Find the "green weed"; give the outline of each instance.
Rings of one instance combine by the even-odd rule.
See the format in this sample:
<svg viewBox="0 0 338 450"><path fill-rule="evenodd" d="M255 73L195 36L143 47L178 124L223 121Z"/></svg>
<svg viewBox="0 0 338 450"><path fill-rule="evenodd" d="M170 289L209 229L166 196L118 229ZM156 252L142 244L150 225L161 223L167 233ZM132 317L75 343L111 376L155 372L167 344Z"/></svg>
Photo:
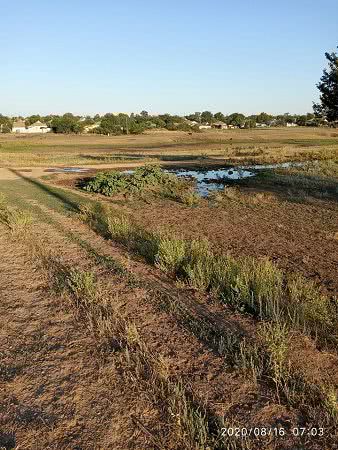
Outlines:
<svg viewBox="0 0 338 450"><path fill-rule="evenodd" d="M175 274L179 272L182 266L184 259L186 255L186 242L181 239L174 239L166 237L160 238L157 253L155 257L155 263L159 268L165 272Z"/></svg>
<svg viewBox="0 0 338 450"><path fill-rule="evenodd" d="M4 195L0 195L0 223L4 224L9 228L12 233L17 234L25 234L28 230L33 221L33 217L31 213L27 211L17 208L9 206Z"/></svg>

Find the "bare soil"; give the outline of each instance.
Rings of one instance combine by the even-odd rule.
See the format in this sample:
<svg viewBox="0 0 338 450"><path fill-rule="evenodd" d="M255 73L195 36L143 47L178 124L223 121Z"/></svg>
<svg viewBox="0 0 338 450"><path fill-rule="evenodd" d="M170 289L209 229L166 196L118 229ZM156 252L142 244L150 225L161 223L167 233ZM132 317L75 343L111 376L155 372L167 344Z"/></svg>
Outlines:
<svg viewBox="0 0 338 450"><path fill-rule="evenodd" d="M83 449L150 450L154 449L183 450L175 441L162 404L155 401L149 386L145 390L141 380L129 378L126 367L121 363L121 352L115 350L102 356L100 344L74 306L65 296L51 291L48 279L24 240L13 236L1 225L0 232L0 334L0 445L7 449ZM187 389L198 403L206 407L212 416L223 416L236 426L302 426L306 418L303 411L278 402L268 379L256 383L240 370L226 365L223 359L208 344L191 332L177 316L160 308L161 295L169 295L187 307L194 317L207 319L220 331L236 331L255 342L257 322L213 302L209 297L176 285L171 279L126 252L123 248L105 240L74 218L66 216L37 201L28 190L25 199L33 208L35 220L31 234L64 262L73 267L94 272L102 290L116 305L121 313L134 323L150 351L163 357L174 380L182 379ZM112 206L132 216L134 220L148 228L165 228L188 238L207 237L218 250L236 255L268 256L287 271L298 271L317 282L332 295L337 291L337 277L338 243L336 239L338 211L335 202L318 200L308 203L285 201L278 198L271 202L255 205L232 201L221 205L208 203L205 199L197 208L189 208L176 202L153 199L147 202L135 199L110 201ZM291 363L310 380L320 383L328 380L338 387L338 360L336 354L318 350L312 341L294 334L290 354ZM326 430L325 439L306 438L296 439L289 434L283 439L271 440L259 439L252 442L251 449L337 449L336 430ZM133 284L115 275L91 256L90 248L101 256L109 256L121 262L139 281Z"/></svg>
<svg viewBox="0 0 338 450"><path fill-rule="evenodd" d="M289 272L298 272L317 283L331 295L336 295L338 290L338 205L336 201L311 198L302 200L286 196L286 189L276 187L254 205L250 200L250 195L261 191L259 187L255 189L243 187L242 192L248 195L248 201L234 201L230 200L220 203L203 199L198 207L191 208L174 201L151 198L145 201L136 197L111 199L101 196L89 196L109 203L114 207L123 211L136 222L148 229L166 229L178 236L184 236L189 239L207 238L220 252L238 256L268 257L283 269ZM61 177L52 182L62 186L77 190L78 177Z"/></svg>

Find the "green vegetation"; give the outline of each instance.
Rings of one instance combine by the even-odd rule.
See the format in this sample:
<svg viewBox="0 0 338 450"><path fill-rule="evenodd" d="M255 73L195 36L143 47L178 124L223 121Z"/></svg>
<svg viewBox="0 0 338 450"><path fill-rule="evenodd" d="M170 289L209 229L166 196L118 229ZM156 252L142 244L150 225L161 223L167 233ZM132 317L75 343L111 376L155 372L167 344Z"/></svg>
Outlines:
<svg viewBox="0 0 338 450"><path fill-rule="evenodd" d="M100 173L87 182L83 185L83 189L89 192L101 193L106 196L111 196L120 193L128 193L133 194L138 193L148 188L152 188L161 185L178 183L177 179L174 175L164 172L157 166L146 165L145 167L138 168L131 174L126 174L114 171Z"/></svg>
<svg viewBox="0 0 338 450"><path fill-rule="evenodd" d="M324 117L330 122L338 121L338 54L334 52L330 53L324 53L329 65L328 70L324 68L323 75L320 81L317 86L320 92L320 103L314 105L314 110L317 115Z"/></svg>
<svg viewBox="0 0 338 450"><path fill-rule="evenodd" d="M32 222L32 215L28 212L24 210L14 207L8 205L4 195L0 193L0 222L6 225L10 229L12 233L20 234L21 233L25 233Z"/></svg>
<svg viewBox="0 0 338 450"><path fill-rule="evenodd" d="M105 172L99 173L82 185L83 189L89 192L99 193L106 196L112 196L118 194L137 194L142 196L152 194L178 201L188 206L193 206L199 204L200 198L194 191L193 188L189 182L180 179L174 175L164 172L160 167L152 165L146 165L146 166L138 168L131 174L123 173L115 171Z"/></svg>
<svg viewBox="0 0 338 450"><path fill-rule="evenodd" d="M253 380L260 383L268 381L275 389L279 403L301 408L314 420L331 427L336 423L338 416L336 391L332 385L312 381L291 367L289 356L292 336L290 329L300 330L312 336L321 338L324 333L334 332L335 327L332 306L325 297L320 295L314 285L297 276L286 276L269 261L244 258L239 260L215 254L208 241L195 240L190 242L159 233L146 232L133 224L125 217L112 216L107 209L100 214L99 205L81 207L82 218L94 222L99 220L110 236L151 260L161 269L180 278L193 287L211 293L227 303L258 318L272 320L259 326L258 341L249 342L242 336L229 330L219 331L218 325L193 316L185 306L169 299L165 299L167 309L175 313L188 329L224 357L227 365L246 371ZM215 417L196 401L194 396L180 379L172 379L165 360L149 351L136 326L118 313L114 307L114 301L108 301L101 291L97 277L93 271L84 271L62 264L59 258L51 258L45 250L41 249L45 265L58 292L64 292L77 307L93 333L101 344L100 351L116 351L116 340L122 356L121 363L126 374L162 405L178 442L189 448L207 448L214 449L229 448L230 442L219 441L219 425Z"/></svg>
<svg viewBox="0 0 338 450"><path fill-rule="evenodd" d="M198 240L186 241L162 233L146 231L130 222L125 216L116 217L107 209L103 211L89 207L84 218L96 228L104 228L108 236L144 257L165 272L171 273L194 288L209 292L224 302L243 312L249 313L260 319L268 319L278 323L284 323L317 339L323 344L338 345L336 312L337 304L321 293L316 286L299 275L286 275L268 259L240 258L215 254L208 242Z"/></svg>

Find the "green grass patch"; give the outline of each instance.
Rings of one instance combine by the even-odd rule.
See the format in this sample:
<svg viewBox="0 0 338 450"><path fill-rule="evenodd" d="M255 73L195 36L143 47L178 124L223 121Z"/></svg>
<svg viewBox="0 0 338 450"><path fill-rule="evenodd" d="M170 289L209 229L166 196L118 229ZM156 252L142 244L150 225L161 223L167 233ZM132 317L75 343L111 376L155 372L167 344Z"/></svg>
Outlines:
<svg viewBox="0 0 338 450"><path fill-rule="evenodd" d="M155 264L163 271L171 274L194 288L211 293L225 303L231 305L238 310L258 318L286 324L317 339L322 343L338 345L337 326L337 301L324 296L316 286L299 275L286 275L274 264L266 258L258 259L248 257L234 258L228 255L219 255L214 252L208 241L198 240L187 241L164 233L152 232L135 225L126 217L113 215L106 209L97 215L93 209L87 212L86 220L97 229L104 229L106 236L124 245L130 250L146 258L148 262Z"/></svg>

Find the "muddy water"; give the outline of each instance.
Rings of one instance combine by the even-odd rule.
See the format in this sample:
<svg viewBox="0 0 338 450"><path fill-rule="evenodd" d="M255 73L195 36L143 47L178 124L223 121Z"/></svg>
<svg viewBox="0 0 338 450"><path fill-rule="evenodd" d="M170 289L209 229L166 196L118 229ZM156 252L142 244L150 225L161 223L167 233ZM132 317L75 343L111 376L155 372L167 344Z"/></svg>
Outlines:
<svg viewBox="0 0 338 450"><path fill-rule="evenodd" d="M176 174L177 176L195 180L196 182L196 191L202 196L207 196L210 191L223 190L228 181L244 179L255 176L260 170L278 168L288 168L292 166L301 166L305 163L293 162L287 162L286 163L246 166L212 168L187 170L186 168L178 168L178 167L167 169L167 172Z"/></svg>

